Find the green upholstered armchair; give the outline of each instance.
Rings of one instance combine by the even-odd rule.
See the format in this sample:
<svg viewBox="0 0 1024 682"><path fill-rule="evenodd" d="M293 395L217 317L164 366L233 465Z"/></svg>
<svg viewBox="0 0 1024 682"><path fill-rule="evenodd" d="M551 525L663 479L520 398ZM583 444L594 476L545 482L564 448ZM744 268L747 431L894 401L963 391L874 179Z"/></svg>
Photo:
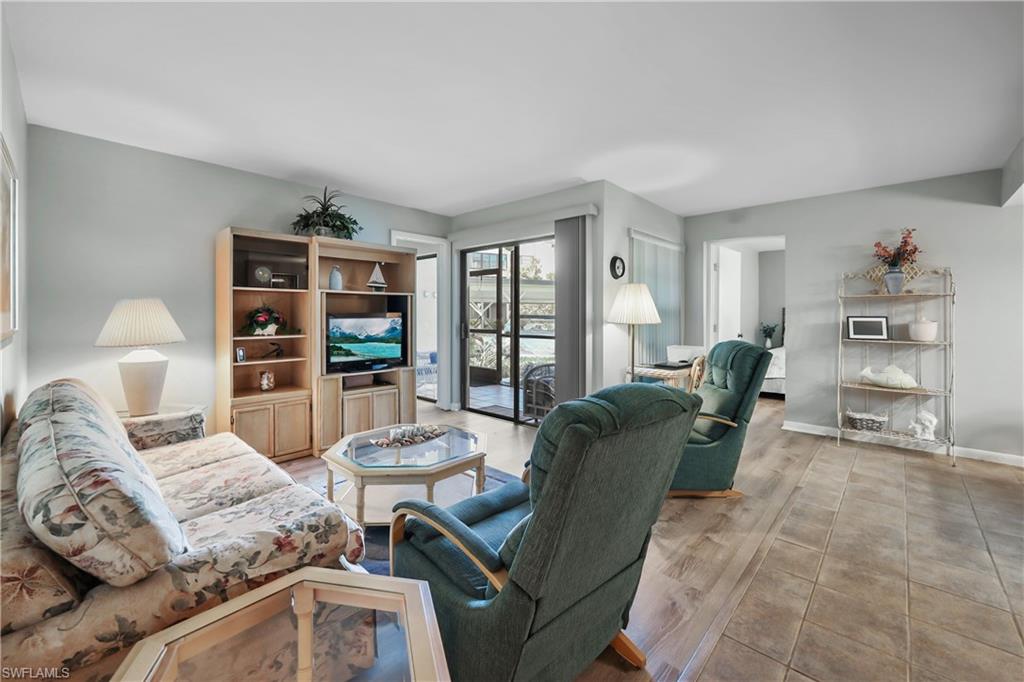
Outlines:
<svg viewBox="0 0 1024 682"><path fill-rule="evenodd" d="M451 676L456 681L556 679L572 680L610 644L632 664L642 668L646 658L623 633L641 572L652 530L700 405L700 397L666 386L635 384L615 386L557 406L540 425L530 460L528 483L512 482L444 509L416 500L397 503L391 530L392 574L429 581Z"/></svg>
<svg viewBox="0 0 1024 682"><path fill-rule="evenodd" d="M716 344L706 356L703 382L695 392L703 398L703 409L688 439L669 494L673 497L728 497L741 496L740 492L733 489L733 483L746 433L771 357L769 351L744 341L734 340Z"/></svg>

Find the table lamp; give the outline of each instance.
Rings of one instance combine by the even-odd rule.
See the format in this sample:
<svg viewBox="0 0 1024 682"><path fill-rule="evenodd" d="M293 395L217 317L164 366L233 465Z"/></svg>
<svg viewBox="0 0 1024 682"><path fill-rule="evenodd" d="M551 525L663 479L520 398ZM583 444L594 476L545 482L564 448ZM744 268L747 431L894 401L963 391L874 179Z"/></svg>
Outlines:
<svg viewBox="0 0 1024 682"><path fill-rule="evenodd" d="M630 363L630 381L635 380L635 326L642 324L660 324L661 320L650 292L646 284L640 283L627 283L620 287L614 300L607 320L612 323L625 324L629 325Z"/></svg>
<svg viewBox="0 0 1024 682"><path fill-rule="evenodd" d="M181 342L185 340L183 333L175 322L162 300L155 298L143 299L125 299L117 302L95 342L95 347L127 347L135 349L120 359L118 365L130 416L141 416L154 414L158 411L168 363L167 357L148 346Z"/></svg>

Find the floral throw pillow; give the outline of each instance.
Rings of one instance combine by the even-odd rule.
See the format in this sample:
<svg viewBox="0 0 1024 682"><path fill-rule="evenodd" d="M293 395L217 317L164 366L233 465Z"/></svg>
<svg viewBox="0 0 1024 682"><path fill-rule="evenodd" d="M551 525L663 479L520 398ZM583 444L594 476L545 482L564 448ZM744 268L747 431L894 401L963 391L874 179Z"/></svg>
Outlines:
<svg viewBox="0 0 1024 682"><path fill-rule="evenodd" d="M102 421L89 414L67 411L36 417L22 427L18 450L20 464L17 481L18 505L26 522L39 540L70 563L114 586L131 585L162 567L187 550L186 540L175 518L164 501L151 474L140 463L135 450L126 451Z"/></svg>

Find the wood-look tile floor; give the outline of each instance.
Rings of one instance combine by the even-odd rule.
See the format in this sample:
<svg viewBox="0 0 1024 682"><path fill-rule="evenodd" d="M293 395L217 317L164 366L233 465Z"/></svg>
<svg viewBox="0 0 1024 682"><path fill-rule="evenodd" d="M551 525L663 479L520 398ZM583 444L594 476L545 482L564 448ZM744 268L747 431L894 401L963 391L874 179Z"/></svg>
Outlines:
<svg viewBox="0 0 1024 682"><path fill-rule="evenodd" d="M1020 469L964 460L954 469L942 458L872 445L835 446L834 439L782 431L783 402L764 398L755 410L736 480L742 499L666 500L654 531L627 633L649 655L646 670L633 670L608 649L581 676L580 680L875 680L977 680L1024 679L1021 632L1024 621L1024 473ZM518 474L530 451L536 429L467 412L445 412L421 401L419 421L462 426L489 434L488 466ZM385 520L397 498L423 496L420 488L393 487L367 490L367 519ZM323 465L313 457L285 464L297 480L323 491ZM471 492L471 478L465 475L436 486L438 504L452 503Z"/></svg>
<svg viewBox="0 0 1024 682"><path fill-rule="evenodd" d="M1020 680L1024 679L1024 488L1021 469L963 460L954 468L943 458L873 445L837 447L830 440L819 445L779 530L699 676L699 681L726 680Z"/></svg>

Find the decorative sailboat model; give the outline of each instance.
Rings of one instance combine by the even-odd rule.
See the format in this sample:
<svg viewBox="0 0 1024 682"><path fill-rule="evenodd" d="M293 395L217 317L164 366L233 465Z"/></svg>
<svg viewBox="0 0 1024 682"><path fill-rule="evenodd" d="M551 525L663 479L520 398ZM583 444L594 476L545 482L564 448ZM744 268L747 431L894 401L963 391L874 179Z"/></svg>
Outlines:
<svg viewBox="0 0 1024 682"><path fill-rule="evenodd" d="M379 263L375 263L375 265L367 284L370 288L382 290L386 288L387 284L383 276Z"/></svg>

